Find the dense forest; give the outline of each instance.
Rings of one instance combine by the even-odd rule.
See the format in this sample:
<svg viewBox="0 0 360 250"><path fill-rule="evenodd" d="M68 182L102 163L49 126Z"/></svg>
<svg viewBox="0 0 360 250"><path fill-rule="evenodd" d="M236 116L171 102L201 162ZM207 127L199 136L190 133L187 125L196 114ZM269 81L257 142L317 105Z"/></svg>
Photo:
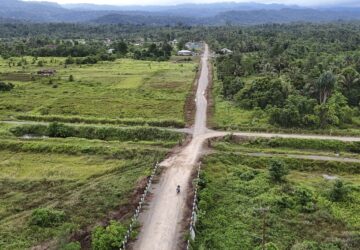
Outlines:
<svg viewBox="0 0 360 250"><path fill-rule="evenodd" d="M269 117L269 123L282 127L322 128L334 126L341 126L353 123L352 118L358 115L360 96L360 52L359 48L360 38L359 31L360 27L359 23L334 23L321 25L311 24L276 25L264 25L247 28L241 28L233 27L214 29L208 39L213 49L218 51L225 46L235 52L230 55L222 55L216 58L217 77L222 83L222 92L223 98L229 100L243 109L264 111Z"/></svg>

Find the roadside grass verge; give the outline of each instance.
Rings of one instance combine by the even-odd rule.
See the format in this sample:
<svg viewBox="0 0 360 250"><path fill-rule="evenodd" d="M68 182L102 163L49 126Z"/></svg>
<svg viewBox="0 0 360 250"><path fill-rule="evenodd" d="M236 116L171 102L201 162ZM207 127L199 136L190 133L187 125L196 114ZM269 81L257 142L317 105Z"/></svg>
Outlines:
<svg viewBox="0 0 360 250"><path fill-rule="evenodd" d="M176 141L181 141L184 135L180 133L153 127L136 127L122 128L102 126L89 126L91 125L77 126L67 125L59 123L52 123L48 125L22 125L13 127L10 129L13 134L17 136L31 135L40 136L57 137L61 138L74 137L90 139L110 140L127 141L151 141L155 140Z"/></svg>
<svg viewBox="0 0 360 250"><path fill-rule="evenodd" d="M91 117L71 116L50 116L28 115L19 115L15 117L20 120L32 121L47 122L51 122L74 123L97 124L107 124L131 126L143 126L166 127L182 128L185 127L185 123L180 120L176 120L142 119L111 119Z"/></svg>

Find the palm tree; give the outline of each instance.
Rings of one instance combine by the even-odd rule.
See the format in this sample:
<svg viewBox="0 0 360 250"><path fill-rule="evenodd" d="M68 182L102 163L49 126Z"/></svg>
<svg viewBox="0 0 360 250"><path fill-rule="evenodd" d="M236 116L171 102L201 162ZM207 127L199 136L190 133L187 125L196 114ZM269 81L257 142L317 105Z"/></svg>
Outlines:
<svg viewBox="0 0 360 250"><path fill-rule="evenodd" d="M349 102L349 104L356 106L358 104L359 100L360 77L359 73L352 67L349 67L344 69L342 73L339 77L339 82L343 91L344 95L348 98Z"/></svg>
<svg viewBox="0 0 360 250"><path fill-rule="evenodd" d="M320 75L320 76L316 82L315 81L315 86L316 90L319 95L319 101L321 104L326 103L326 102L328 98L332 93L333 89L334 90L336 82L336 78L332 72L328 71Z"/></svg>

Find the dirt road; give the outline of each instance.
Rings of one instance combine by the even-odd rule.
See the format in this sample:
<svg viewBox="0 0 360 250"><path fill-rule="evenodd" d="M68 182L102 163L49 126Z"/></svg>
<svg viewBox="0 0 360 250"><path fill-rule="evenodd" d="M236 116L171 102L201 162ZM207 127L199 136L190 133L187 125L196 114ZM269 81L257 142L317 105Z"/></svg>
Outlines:
<svg viewBox="0 0 360 250"><path fill-rule="evenodd" d="M201 152L204 140L208 138L206 125L207 103L205 95L209 80L208 77L208 58L209 52L206 44L204 53L201 60L202 65L200 77L198 81L198 87L196 95L196 109L195 122L192 141L179 153L165 160L161 165L167 167L161 178L160 182L152 188L153 198L150 203L148 209L143 212L140 217L140 221L143 226L137 240L134 245L134 249L149 250L165 250L178 249L181 242L181 225L186 207L186 202L188 190L186 190L194 167ZM176 194L176 185L180 185L182 189L180 194Z"/></svg>
<svg viewBox="0 0 360 250"><path fill-rule="evenodd" d="M315 155L311 155L291 154L284 154L264 153L260 152L258 153L239 153L242 155L252 156L259 157L281 157L297 159L313 160L318 161L332 161L339 162L356 163L360 163L360 159L341 157L323 156Z"/></svg>

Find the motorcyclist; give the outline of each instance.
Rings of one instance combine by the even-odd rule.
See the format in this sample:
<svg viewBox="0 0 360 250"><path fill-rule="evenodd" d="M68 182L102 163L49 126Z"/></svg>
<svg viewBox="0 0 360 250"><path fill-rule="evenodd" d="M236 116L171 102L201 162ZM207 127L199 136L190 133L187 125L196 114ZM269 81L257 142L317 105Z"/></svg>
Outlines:
<svg viewBox="0 0 360 250"><path fill-rule="evenodd" d="M177 185L176 192L179 193L180 193L180 185Z"/></svg>

